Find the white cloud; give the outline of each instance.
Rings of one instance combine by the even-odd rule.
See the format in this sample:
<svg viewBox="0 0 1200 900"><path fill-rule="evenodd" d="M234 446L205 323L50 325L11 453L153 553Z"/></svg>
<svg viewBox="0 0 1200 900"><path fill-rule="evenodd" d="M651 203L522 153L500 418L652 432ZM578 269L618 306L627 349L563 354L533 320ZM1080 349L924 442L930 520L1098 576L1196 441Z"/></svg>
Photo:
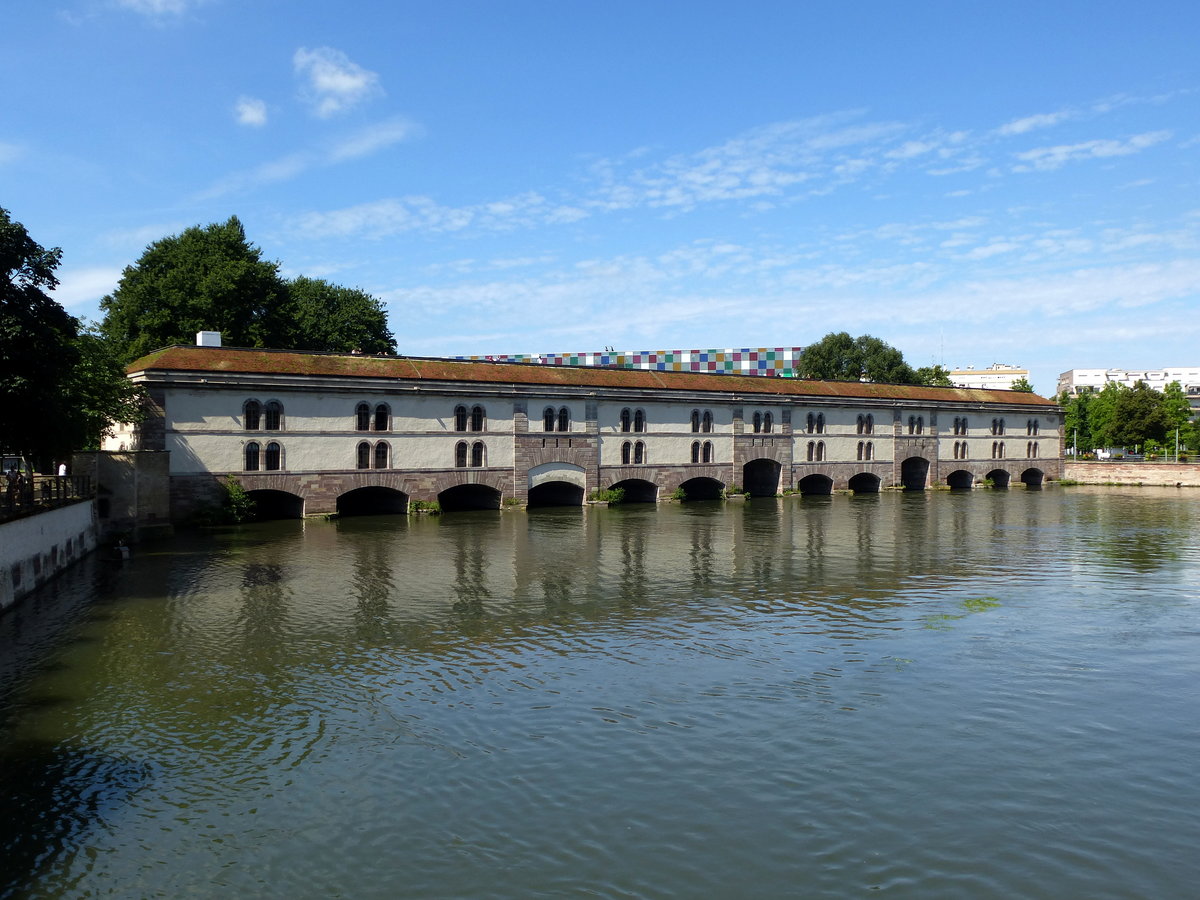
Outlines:
<svg viewBox="0 0 1200 900"><path fill-rule="evenodd" d="M234 111L236 119L239 124L255 127L260 127L266 124L268 116L266 103L261 99L245 96L241 96L236 102Z"/></svg>
<svg viewBox="0 0 1200 900"><path fill-rule="evenodd" d="M14 161L22 155L23 150L19 145L8 142L0 141L0 166Z"/></svg>
<svg viewBox="0 0 1200 900"><path fill-rule="evenodd" d="M1100 139L1074 144L1037 148L1016 154L1016 158L1022 161L1022 165L1014 166L1013 170L1019 172L1056 169L1070 161L1131 155L1169 139L1172 133L1166 130L1140 134L1126 140Z"/></svg>
<svg viewBox="0 0 1200 900"><path fill-rule="evenodd" d="M1055 113L1037 114L1013 120L999 127L996 132L1003 136L1009 136L1021 134L1034 130L1053 126L1074 116L1072 112L1064 110Z"/></svg>
<svg viewBox="0 0 1200 900"><path fill-rule="evenodd" d="M365 69L352 61L341 51L327 47L320 47L312 50L302 47L294 53L293 62L296 74L306 80L304 94L318 118L327 118L346 111L374 96L382 93L378 74Z"/></svg>
<svg viewBox="0 0 1200 900"><path fill-rule="evenodd" d="M54 298L66 308L95 303L116 288L122 274L122 269L114 267L92 267L88 268L66 270L58 273L59 285L53 292Z"/></svg>
<svg viewBox="0 0 1200 900"><path fill-rule="evenodd" d="M116 0L116 6L152 18L163 18L169 16L181 16L190 9L200 5L208 0Z"/></svg>
<svg viewBox="0 0 1200 900"><path fill-rule="evenodd" d="M417 125L404 119L396 118L371 125L335 144L328 154L328 161L334 163L366 156L397 143L408 140L421 134L423 130Z"/></svg>

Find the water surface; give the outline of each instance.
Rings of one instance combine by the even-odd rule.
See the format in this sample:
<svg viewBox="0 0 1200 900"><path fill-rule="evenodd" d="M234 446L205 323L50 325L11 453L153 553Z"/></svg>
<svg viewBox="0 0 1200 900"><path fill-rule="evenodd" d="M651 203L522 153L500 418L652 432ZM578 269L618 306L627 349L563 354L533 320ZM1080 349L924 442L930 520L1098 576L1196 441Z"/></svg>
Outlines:
<svg viewBox="0 0 1200 900"><path fill-rule="evenodd" d="M0 621L0 775L7 813L0 825L1 897L565 897L1191 897L1200 881L1200 788L1194 774L1200 746L1200 495L1169 489L1058 488L624 507L268 523L146 547L124 567L91 560Z"/></svg>

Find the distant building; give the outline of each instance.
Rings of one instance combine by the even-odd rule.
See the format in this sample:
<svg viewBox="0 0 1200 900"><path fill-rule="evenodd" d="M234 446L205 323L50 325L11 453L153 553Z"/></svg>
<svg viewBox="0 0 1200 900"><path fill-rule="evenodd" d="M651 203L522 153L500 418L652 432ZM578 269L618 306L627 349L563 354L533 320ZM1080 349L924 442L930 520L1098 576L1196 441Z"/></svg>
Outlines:
<svg viewBox="0 0 1200 900"><path fill-rule="evenodd" d="M995 363L985 369L977 369L971 367L949 371L949 376L953 386L988 389L1010 389L1017 380L1030 378L1027 369L1001 363Z"/></svg>
<svg viewBox="0 0 1200 900"><path fill-rule="evenodd" d="M1155 390L1162 391L1171 383L1178 381L1186 394L1193 410L1200 411L1200 367L1170 367L1155 369L1126 369L1108 368L1073 369L1059 375L1056 396L1065 392L1074 397L1082 388L1100 392L1108 383L1116 383L1131 387L1138 381L1142 381Z"/></svg>
<svg viewBox="0 0 1200 900"><path fill-rule="evenodd" d="M528 363L558 366L580 366L721 374L797 377L796 366L804 347L783 347L779 348L757 348L690 350L617 351L611 350L570 353L508 354L453 357L458 360L509 363Z"/></svg>

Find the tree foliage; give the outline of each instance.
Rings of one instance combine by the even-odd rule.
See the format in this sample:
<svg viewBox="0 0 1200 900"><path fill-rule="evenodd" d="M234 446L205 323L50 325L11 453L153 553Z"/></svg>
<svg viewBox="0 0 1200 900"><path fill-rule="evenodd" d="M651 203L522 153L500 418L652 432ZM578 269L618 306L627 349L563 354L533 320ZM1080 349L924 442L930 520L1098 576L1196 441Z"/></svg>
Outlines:
<svg viewBox="0 0 1200 900"><path fill-rule="evenodd" d="M285 311L287 292L276 263L263 261L260 250L248 242L242 225L235 215L225 222L189 228L178 235L166 237L149 245L135 265L126 267L115 291L100 301L105 317L100 327L105 338L112 342L119 357L127 362L167 345L193 342L196 332L206 330L220 331L227 345L247 347L285 347L288 323Z"/></svg>
<svg viewBox="0 0 1200 900"><path fill-rule="evenodd" d="M1064 436L1079 453L1089 452L1097 446L1092 436L1092 414L1091 410L1094 393L1089 390L1082 390L1073 396L1064 391L1057 401L1064 409Z"/></svg>
<svg viewBox="0 0 1200 900"><path fill-rule="evenodd" d="M338 286L323 280L300 276L287 283L294 333L289 337L292 348L340 352L358 351L370 354L396 353L396 343L388 325L386 312L380 300L361 290Z"/></svg>
<svg viewBox="0 0 1200 900"><path fill-rule="evenodd" d="M115 291L100 302L105 316L100 328L125 363L167 345L192 343L198 331L219 331L226 346L347 352L395 353L395 345L381 301L360 290L341 287L319 279L300 277L286 283L280 276L278 263L264 260L260 249L248 241L242 223L235 216L222 223L193 227L150 244L136 263L126 268Z"/></svg>
<svg viewBox="0 0 1200 900"><path fill-rule="evenodd" d="M1026 377L1023 376L1013 381L1010 387L1012 391L1033 393L1034 389L1033 386Z"/></svg>
<svg viewBox="0 0 1200 900"><path fill-rule="evenodd" d="M943 386L948 387L953 386L953 382L949 376L949 371L939 364L915 369L915 383L927 386Z"/></svg>
<svg viewBox="0 0 1200 900"><path fill-rule="evenodd" d="M31 238L22 224L13 221L7 211L0 208L0 449L19 453L44 464L76 450L95 448L112 420L135 421L140 411L140 390L129 383L119 362L95 330L81 330L79 322L46 293L58 284L54 273L62 256L59 249L44 249Z"/></svg>
<svg viewBox="0 0 1200 900"><path fill-rule="evenodd" d="M846 381L858 381L864 378L873 382L907 384L917 383L917 373L905 362L902 353L878 338L868 335L853 338L846 332L829 334L815 343L804 348L797 363L801 377L825 380Z"/></svg>
<svg viewBox="0 0 1200 900"><path fill-rule="evenodd" d="M1135 447L1143 445L1149 440L1161 441L1165 435L1166 423L1163 408L1163 394L1151 388L1143 381L1139 380L1131 387L1121 389L1117 394L1114 416L1115 421L1111 437L1113 446Z"/></svg>
<svg viewBox="0 0 1200 900"><path fill-rule="evenodd" d="M66 427L69 417L64 398L64 384L78 357L74 342L77 334L77 321L46 293L59 284L54 274L61 257L60 249L45 249L31 238L23 225L12 220L8 211L0 208L0 449L37 458L64 453L69 447Z"/></svg>

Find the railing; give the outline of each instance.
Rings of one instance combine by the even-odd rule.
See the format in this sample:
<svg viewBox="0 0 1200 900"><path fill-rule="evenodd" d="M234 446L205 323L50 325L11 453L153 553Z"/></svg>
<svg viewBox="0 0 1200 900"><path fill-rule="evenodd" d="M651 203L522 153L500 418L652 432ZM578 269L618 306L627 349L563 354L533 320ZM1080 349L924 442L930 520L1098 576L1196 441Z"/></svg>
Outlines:
<svg viewBox="0 0 1200 900"><path fill-rule="evenodd" d="M18 477L10 480L5 476L0 476L0 521L16 518L82 500L91 499L96 494L90 476L53 476L35 475Z"/></svg>

